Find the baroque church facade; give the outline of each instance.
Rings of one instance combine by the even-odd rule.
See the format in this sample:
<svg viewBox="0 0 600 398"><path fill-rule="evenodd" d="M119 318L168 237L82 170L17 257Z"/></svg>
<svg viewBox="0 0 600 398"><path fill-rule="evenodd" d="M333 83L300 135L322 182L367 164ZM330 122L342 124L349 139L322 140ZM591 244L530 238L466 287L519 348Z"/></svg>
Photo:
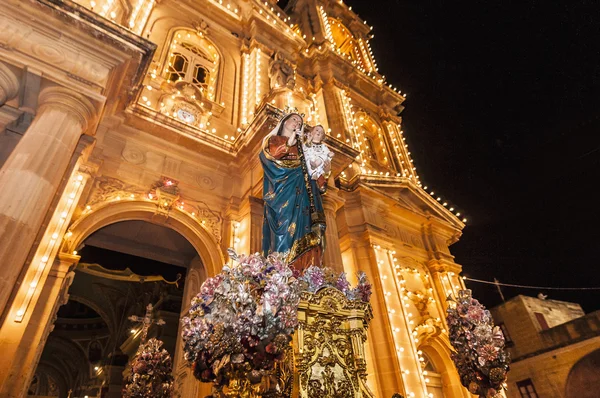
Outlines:
<svg viewBox="0 0 600 398"><path fill-rule="evenodd" d="M327 145L335 153L328 190L323 200L327 225L324 264L351 277L363 270L373 283L372 317L365 346L368 385L375 397L468 397L451 362L445 318L446 299L464 286L449 247L459 239L466 220L422 185L405 140L400 116L406 96L385 82L370 48L371 27L340 0L292 0L282 8L274 0L4 0L0 16L0 379L0 397L50 396L50 392L28 391L33 382L51 384L52 396L67 396L70 387L62 371L40 373L45 345L55 326L60 308L71 299L90 308L111 331L110 312L80 286L96 268L82 264L82 248L99 243L113 250L160 260L167 249L173 254L163 261L185 268L185 284L178 313L185 314L204 279L216 274L228 260L227 247L242 253L260 252L263 216L262 171L258 157L263 137L274 127L285 108L297 108L308 125L322 124L327 132ZM86 384L107 377L91 358L107 356L109 340L78 339L72 346L73 357L79 357ZM181 339L173 335L174 374L181 397L204 397L211 389L193 378L182 357ZM153 228L168 237L150 248L142 237ZM127 240L134 225L138 239Z"/></svg>

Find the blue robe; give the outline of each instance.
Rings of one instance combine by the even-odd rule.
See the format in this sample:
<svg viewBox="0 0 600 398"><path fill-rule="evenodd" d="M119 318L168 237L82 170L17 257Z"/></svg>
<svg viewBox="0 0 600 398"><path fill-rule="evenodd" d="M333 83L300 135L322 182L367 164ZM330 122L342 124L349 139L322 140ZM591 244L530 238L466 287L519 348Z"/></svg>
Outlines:
<svg viewBox="0 0 600 398"><path fill-rule="evenodd" d="M264 170L264 185L263 189L264 209L263 238L262 247L264 256L274 252L287 253L287 260L297 268L301 270L311 265L321 265L322 254L324 247L324 232L325 226L322 200L315 180L306 178L302 161L292 154L286 155L277 159L271 156L269 149L269 141L275 139L286 141L285 137L275 136L268 139L259 156ZM289 152L297 152L297 147ZM313 202L311 207L311 192Z"/></svg>

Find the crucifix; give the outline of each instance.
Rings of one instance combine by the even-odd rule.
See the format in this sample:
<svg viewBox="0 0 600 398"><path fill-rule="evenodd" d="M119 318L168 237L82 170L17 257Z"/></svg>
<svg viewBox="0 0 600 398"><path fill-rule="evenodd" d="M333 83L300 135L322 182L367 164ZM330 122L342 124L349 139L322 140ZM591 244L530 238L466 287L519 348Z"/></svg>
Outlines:
<svg viewBox="0 0 600 398"><path fill-rule="evenodd" d="M138 322L142 323L142 328L141 343L145 342L147 336L148 330L152 324L160 325L164 325L165 321L162 319L153 319L152 313L153 309L153 305L149 303L146 309L146 313L144 317L141 317L134 315L129 316L128 319L134 322Z"/></svg>

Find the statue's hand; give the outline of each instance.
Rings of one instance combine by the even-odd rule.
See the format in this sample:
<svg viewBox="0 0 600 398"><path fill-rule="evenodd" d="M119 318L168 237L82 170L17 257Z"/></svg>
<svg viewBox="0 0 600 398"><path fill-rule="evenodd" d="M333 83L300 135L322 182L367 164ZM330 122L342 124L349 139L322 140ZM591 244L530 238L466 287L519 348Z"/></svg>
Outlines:
<svg viewBox="0 0 600 398"><path fill-rule="evenodd" d="M277 147L276 148L273 154L271 155L275 157L276 158L277 158L281 156L287 152L287 149L285 145L282 145Z"/></svg>

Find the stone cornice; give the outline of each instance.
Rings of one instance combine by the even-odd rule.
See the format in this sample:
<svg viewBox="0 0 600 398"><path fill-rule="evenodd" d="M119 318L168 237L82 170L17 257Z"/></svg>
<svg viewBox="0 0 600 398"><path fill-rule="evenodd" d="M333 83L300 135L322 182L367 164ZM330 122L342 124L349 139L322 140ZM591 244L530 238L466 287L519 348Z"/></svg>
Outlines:
<svg viewBox="0 0 600 398"><path fill-rule="evenodd" d="M40 3L61 12L64 16L81 22L97 37L108 40L114 45L121 47L124 42L132 49L142 54L140 65L132 81L134 90L140 87L146 72L149 66L157 46L150 41L141 37L122 27L103 18L98 17L96 13L69 0L36 0Z"/></svg>

